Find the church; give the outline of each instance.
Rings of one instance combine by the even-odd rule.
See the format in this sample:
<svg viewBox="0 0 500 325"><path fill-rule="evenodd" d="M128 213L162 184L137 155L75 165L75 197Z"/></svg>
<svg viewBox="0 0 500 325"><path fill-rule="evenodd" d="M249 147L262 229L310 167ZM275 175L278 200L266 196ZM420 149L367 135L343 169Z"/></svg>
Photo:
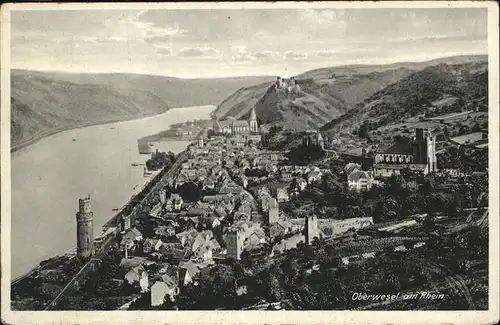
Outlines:
<svg viewBox="0 0 500 325"><path fill-rule="evenodd" d="M375 152L374 165L374 176L388 177L394 174L400 174L402 170L407 169L411 171L426 174L437 171L436 151L435 148L436 138L429 129L417 128L415 137L408 139L404 138L385 148L380 148Z"/></svg>
<svg viewBox="0 0 500 325"><path fill-rule="evenodd" d="M248 120L238 120L231 118L222 121L214 120L213 131L216 133L221 133L233 135L237 135L241 134L246 135L254 133L254 134L259 132L258 124L256 114L253 107L250 116Z"/></svg>

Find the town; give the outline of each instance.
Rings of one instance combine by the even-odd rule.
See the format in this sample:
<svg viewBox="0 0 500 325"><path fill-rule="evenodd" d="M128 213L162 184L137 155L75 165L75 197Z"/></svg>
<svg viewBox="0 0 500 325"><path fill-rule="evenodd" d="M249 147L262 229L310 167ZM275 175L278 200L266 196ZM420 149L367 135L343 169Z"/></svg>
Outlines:
<svg viewBox="0 0 500 325"><path fill-rule="evenodd" d="M412 137L386 143L372 150L371 163L366 163L366 152L357 157L326 148L326 141L318 129L301 133L302 142L291 150L271 150L265 145L276 130L263 132L253 108L247 120L213 120L213 126L202 130L186 151L178 155L174 164L166 167L136 199L137 205L128 207L105 225L102 236L93 239L93 216L90 197L80 199L76 219L78 227L76 252L45 261L31 274L20 280L13 286L12 303L19 309L100 310L209 309L213 310L236 309L412 309L487 308L487 265L488 184L486 171L465 172L459 169L440 168L436 154L436 137L430 129L416 128ZM372 302L351 300L353 292L374 292L382 294L395 294L403 290L409 293L423 291L447 297L439 300L421 299ZM278 78L277 86L284 82Z"/></svg>

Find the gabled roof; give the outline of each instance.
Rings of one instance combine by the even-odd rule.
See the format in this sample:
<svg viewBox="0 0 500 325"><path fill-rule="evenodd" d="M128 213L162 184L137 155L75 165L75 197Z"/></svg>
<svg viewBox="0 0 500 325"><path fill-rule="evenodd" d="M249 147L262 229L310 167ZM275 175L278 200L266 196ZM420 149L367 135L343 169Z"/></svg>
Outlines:
<svg viewBox="0 0 500 325"><path fill-rule="evenodd" d="M144 247L149 246L154 247L158 242L162 242L158 239L147 238L144 242L143 245Z"/></svg>
<svg viewBox="0 0 500 325"><path fill-rule="evenodd" d="M180 269L189 272L190 275L193 276L200 272L200 269L190 260L188 261L181 261L179 265Z"/></svg>
<svg viewBox="0 0 500 325"><path fill-rule="evenodd" d="M413 152L411 144L409 139L402 139L402 140L392 144L393 145L387 146L389 145L382 145L377 148L376 153L383 154L399 153L400 154L412 154Z"/></svg>
<svg viewBox="0 0 500 325"><path fill-rule="evenodd" d="M393 164L379 163L374 165L375 169L393 169L402 170L407 168L412 171L423 171L427 168L427 164Z"/></svg>
<svg viewBox="0 0 500 325"><path fill-rule="evenodd" d="M162 278L162 282L163 282L170 288L168 289L172 289L176 287L177 287L177 281L172 277L168 275L162 275L161 280Z"/></svg>
<svg viewBox="0 0 500 325"><path fill-rule="evenodd" d="M213 249L220 249L221 247L221 246L218 241L214 238L210 240L211 246L212 244Z"/></svg>
<svg viewBox="0 0 500 325"><path fill-rule="evenodd" d="M232 124L234 126L238 127L245 126L245 127L249 126L248 122L244 120L234 120Z"/></svg>
<svg viewBox="0 0 500 325"><path fill-rule="evenodd" d="M120 267L124 267L122 268L129 269L135 267L142 264L146 262L146 258L140 257L133 257L128 259L122 258L122 260L120 262Z"/></svg>
<svg viewBox="0 0 500 325"><path fill-rule="evenodd" d="M372 179L366 171L362 171L356 170L354 171L348 175L348 180L352 182L356 182L360 180L361 179Z"/></svg>
<svg viewBox="0 0 500 325"><path fill-rule="evenodd" d="M269 206L270 210L272 208L278 208L278 203L276 199L272 197L270 197L269 200Z"/></svg>

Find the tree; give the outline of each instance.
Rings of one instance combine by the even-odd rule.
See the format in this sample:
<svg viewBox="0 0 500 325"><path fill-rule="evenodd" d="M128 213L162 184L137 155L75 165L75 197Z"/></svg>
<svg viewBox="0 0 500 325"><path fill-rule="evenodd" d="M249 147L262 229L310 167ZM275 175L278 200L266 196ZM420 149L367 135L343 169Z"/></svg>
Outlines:
<svg viewBox="0 0 500 325"><path fill-rule="evenodd" d="M196 183L192 182L188 182L179 187L179 192L180 194L183 199L184 200L188 202L195 202L199 201L202 197L202 192L200 188Z"/></svg>
<svg viewBox="0 0 500 325"><path fill-rule="evenodd" d="M374 215L374 222L379 223L391 220L394 220L397 216L399 212L399 204L393 197L387 197L377 202Z"/></svg>
<svg viewBox="0 0 500 325"><path fill-rule="evenodd" d="M435 215L431 213L428 213L423 222L423 225L422 225L425 231L430 232L434 230L435 228Z"/></svg>
<svg viewBox="0 0 500 325"><path fill-rule="evenodd" d="M449 130L447 126L446 125L443 129L443 133L446 138L447 138L451 135L450 134Z"/></svg>

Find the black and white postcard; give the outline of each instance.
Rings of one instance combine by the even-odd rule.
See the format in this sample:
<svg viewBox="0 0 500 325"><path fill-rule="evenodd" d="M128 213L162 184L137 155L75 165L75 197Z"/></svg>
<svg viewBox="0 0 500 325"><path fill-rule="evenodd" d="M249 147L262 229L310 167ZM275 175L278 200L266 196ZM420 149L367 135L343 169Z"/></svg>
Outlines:
<svg viewBox="0 0 500 325"><path fill-rule="evenodd" d="M489 324L499 320L499 211L498 4L494 2L390 2L308 2L9 4L1 7L2 59L1 161L2 319L7 324L157 324L305 324L416 323Z"/></svg>

